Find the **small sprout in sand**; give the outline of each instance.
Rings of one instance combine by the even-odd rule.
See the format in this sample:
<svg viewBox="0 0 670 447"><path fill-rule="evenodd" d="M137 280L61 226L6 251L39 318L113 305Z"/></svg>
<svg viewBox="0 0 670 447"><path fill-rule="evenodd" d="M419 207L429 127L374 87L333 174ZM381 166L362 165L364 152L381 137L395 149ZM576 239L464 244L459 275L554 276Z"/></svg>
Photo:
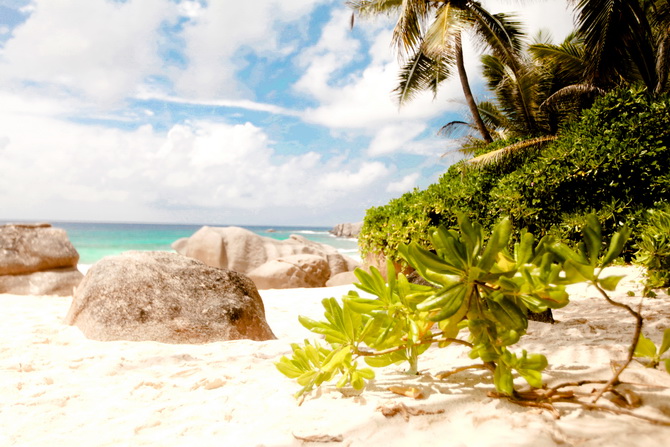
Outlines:
<svg viewBox="0 0 670 447"><path fill-rule="evenodd" d="M664 333L662 342L659 348L649 339L642 334L641 333L634 353L636 357L644 357L648 359L647 367L654 368L658 366L663 361L666 371L670 374L670 357L663 359L661 359L664 353L670 349L670 327L664 331Z"/></svg>

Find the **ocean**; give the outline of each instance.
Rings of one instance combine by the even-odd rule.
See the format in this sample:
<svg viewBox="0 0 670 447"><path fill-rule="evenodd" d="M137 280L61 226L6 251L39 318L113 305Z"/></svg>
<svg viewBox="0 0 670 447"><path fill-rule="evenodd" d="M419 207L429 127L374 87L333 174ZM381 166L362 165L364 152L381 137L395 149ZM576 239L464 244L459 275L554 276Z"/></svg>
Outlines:
<svg viewBox="0 0 670 447"><path fill-rule="evenodd" d="M50 222L53 226L66 230L70 240L80 255L79 265L89 266L106 256L119 254L128 250L163 251L174 252L170 245L178 239L190 236L204 225L104 223L57 222ZM357 258L358 251L356 239L338 238L329 233L330 228L324 227L299 227L241 226L259 235L279 240L284 240L289 238L291 234L298 234L310 240L332 246L342 253Z"/></svg>

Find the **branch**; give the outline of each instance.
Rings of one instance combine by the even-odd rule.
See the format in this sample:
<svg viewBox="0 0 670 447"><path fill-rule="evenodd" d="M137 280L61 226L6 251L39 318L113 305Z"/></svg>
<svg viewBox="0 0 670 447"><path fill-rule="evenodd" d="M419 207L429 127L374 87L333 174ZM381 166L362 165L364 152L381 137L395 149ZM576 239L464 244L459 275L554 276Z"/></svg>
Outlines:
<svg viewBox="0 0 670 447"><path fill-rule="evenodd" d="M354 349L354 354L361 356L378 356L388 354L399 351L407 349L409 345L403 345L380 351L374 351L362 350L357 347L353 347ZM432 338L427 340L423 340L419 342L414 344L414 346L428 344L445 342L461 344L468 347L472 348L474 346L472 344L466 341L458 339L450 338L434 339Z"/></svg>
<svg viewBox="0 0 670 447"><path fill-rule="evenodd" d="M490 364L477 364L460 367L453 370L440 373L438 373L435 377L442 380L455 374L469 369L484 369L490 371L494 373L495 367Z"/></svg>
<svg viewBox="0 0 670 447"><path fill-rule="evenodd" d="M633 360L635 349L641 333L643 324L643 319L640 313L635 311L629 306L625 304L617 302L611 299L595 280L593 284L601 295L605 298L607 302L614 306L622 308L629 312L636 320L636 324L633 339L631 345L629 346L628 353L626 360L618 369L604 387L597 392L592 403L594 406L604 392L608 391L614 385L618 384L620 375L629 365Z"/></svg>

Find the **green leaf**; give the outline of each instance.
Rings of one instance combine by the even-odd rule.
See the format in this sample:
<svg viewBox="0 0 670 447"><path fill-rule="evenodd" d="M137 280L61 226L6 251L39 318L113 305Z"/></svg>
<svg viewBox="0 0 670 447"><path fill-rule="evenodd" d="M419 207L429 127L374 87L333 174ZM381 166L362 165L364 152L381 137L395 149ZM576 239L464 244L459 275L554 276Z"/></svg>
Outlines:
<svg viewBox="0 0 670 447"><path fill-rule="evenodd" d="M598 280L599 283L603 288L604 289L608 291L615 291L618 284L624 277L625 279L625 275L622 275L618 276L610 276Z"/></svg>
<svg viewBox="0 0 670 447"><path fill-rule="evenodd" d="M510 369L502 362L497 364L494 374L494 384L497 390L501 393L510 396L514 394L513 379Z"/></svg>
<svg viewBox="0 0 670 447"><path fill-rule="evenodd" d="M642 334L641 333L639 339L636 345L634 355L644 357L655 358L656 354L656 347L654 343L649 339Z"/></svg>
<svg viewBox="0 0 670 447"><path fill-rule="evenodd" d="M303 326L312 332L317 334L324 335L329 343L347 343L348 339L341 328L337 328L332 324L317 321L304 316L299 316L298 319Z"/></svg>
<svg viewBox="0 0 670 447"><path fill-rule="evenodd" d="M527 330L528 321L525 315L514 302L504 297L503 297L497 301L487 300L489 310L494 318L506 329L512 329L519 332Z"/></svg>
<svg viewBox="0 0 670 447"><path fill-rule="evenodd" d="M350 347L346 346L336 351L331 352L324 360L321 369L326 372L331 372L338 368L343 366L345 360L350 353Z"/></svg>
<svg viewBox="0 0 670 447"><path fill-rule="evenodd" d="M530 263L533 257L533 244L535 239L533 235L527 232L523 232L521 236L520 241L515 245L514 254L515 262L519 265Z"/></svg>
<svg viewBox="0 0 670 447"><path fill-rule="evenodd" d="M667 372L670 373L670 358L664 360L665 367Z"/></svg>
<svg viewBox="0 0 670 447"><path fill-rule="evenodd" d="M356 342L356 331L358 324L356 323L360 323L360 314L356 314L347 303L344 303L342 311L342 318L346 336L347 334L348 341Z"/></svg>
<svg viewBox="0 0 670 447"><path fill-rule="evenodd" d="M566 245L562 243L558 242L552 244L548 247L552 253L559 257L562 261L566 261L570 260L576 263L584 263L588 264L587 260L572 250Z"/></svg>
<svg viewBox="0 0 670 447"><path fill-rule="evenodd" d="M664 332L663 339L658 353L660 357L662 355L670 348L670 328L667 328Z"/></svg>
<svg viewBox="0 0 670 447"><path fill-rule="evenodd" d="M522 358L517 363L518 367L524 369L532 369L538 371L542 371L548 366L548 362L545 356L541 354L534 354L528 355L524 349Z"/></svg>
<svg viewBox="0 0 670 447"><path fill-rule="evenodd" d="M600 267L603 268L605 267L615 260L621 253L630 235L631 231L627 226L623 226L620 231L613 235L607 252L601 263Z"/></svg>
<svg viewBox="0 0 670 447"><path fill-rule="evenodd" d="M304 371L297 367L291 360L284 356L280 360L280 361L275 363L276 368L284 375L290 378L296 378L303 374Z"/></svg>
<svg viewBox="0 0 670 447"><path fill-rule="evenodd" d="M357 370L360 376L368 380L374 379L375 375L374 371L372 369L368 368L363 368Z"/></svg>
<svg viewBox="0 0 670 447"><path fill-rule="evenodd" d="M365 386L365 382L358 372L354 371L351 375L351 383L353 388L357 390L362 390Z"/></svg>
<svg viewBox="0 0 670 447"><path fill-rule="evenodd" d="M593 280L595 273L595 269L593 265L580 262L570 259L565 261L564 266L565 273L567 278L571 279L575 278L576 282L589 281Z"/></svg>
<svg viewBox="0 0 670 447"><path fill-rule="evenodd" d="M312 364L318 366L321 364L321 357L319 352L314 346L307 344L309 345L305 345L304 351L307 357Z"/></svg>
<svg viewBox="0 0 670 447"><path fill-rule="evenodd" d="M371 299L359 297L346 297L342 299L350 308L356 312L363 314L368 314L374 311L382 309L383 305L381 301L377 299Z"/></svg>
<svg viewBox="0 0 670 447"><path fill-rule="evenodd" d="M589 260L592 266L596 265L601 247L602 241L601 226L595 214L589 214L587 217L587 224L584 229L584 242L586 246Z"/></svg>
<svg viewBox="0 0 670 447"><path fill-rule="evenodd" d="M463 285L452 289L447 293L445 295L445 301L441 304L440 309L437 314L428 316L430 321L439 321L453 316L461 307L466 297L469 287Z"/></svg>
<svg viewBox="0 0 670 447"><path fill-rule="evenodd" d="M404 352L400 351L397 351L392 353L376 356L367 356L363 359L369 366L376 367L384 367L393 364L401 362L406 360L406 356Z"/></svg>
<svg viewBox="0 0 670 447"><path fill-rule="evenodd" d="M527 381L529 385L535 388L542 388L543 385L542 374L541 372L533 369L517 369L518 373Z"/></svg>
<svg viewBox="0 0 670 447"><path fill-rule="evenodd" d="M453 284L443 287L440 289L435 291L423 301L417 305L417 309L421 311L425 311L434 309L440 307L444 306L446 302L450 299L451 294L455 293L459 289L464 287L464 285L460 283L453 283Z"/></svg>
<svg viewBox="0 0 670 447"><path fill-rule="evenodd" d="M479 265L480 268L487 271L495 264L498 253L507 246L512 230L512 226L509 219L505 218L496 225L483 252Z"/></svg>
<svg viewBox="0 0 670 447"><path fill-rule="evenodd" d="M311 370L312 371L307 371L299 377L297 378L297 382L301 385L307 387L308 385L312 385L316 380L317 378L319 373L317 371Z"/></svg>

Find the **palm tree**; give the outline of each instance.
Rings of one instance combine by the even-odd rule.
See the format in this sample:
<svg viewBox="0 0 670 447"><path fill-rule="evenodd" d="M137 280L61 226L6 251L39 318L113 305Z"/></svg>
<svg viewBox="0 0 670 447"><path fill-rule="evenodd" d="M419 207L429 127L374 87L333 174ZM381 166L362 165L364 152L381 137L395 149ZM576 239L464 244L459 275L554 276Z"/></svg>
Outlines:
<svg viewBox="0 0 670 447"><path fill-rule="evenodd" d="M583 37L588 53L586 76L588 82L606 89L638 81L644 82L650 92L660 92L667 89L670 46L670 7L667 0L571 0L576 7L578 31Z"/></svg>
<svg viewBox="0 0 670 447"><path fill-rule="evenodd" d="M540 33L525 52L520 52L514 68L493 55L482 55L483 75L489 89L495 96L494 101L480 102L478 107L491 132L501 139L520 141L470 160L470 164L481 165L502 160L506 155L539 147L555 139L556 133L563 124L576 116L580 110L591 105L594 99L593 89L579 88L586 65L583 40L574 33L570 35L559 45L548 43L548 37ZM468 136L462 152L475 151L485 145ZM467 123L453 122L441 129L448 131Z"/></svg>
<svg viewBox="0 0 670 447"><path fill-rule="evenodd" d="M644 2L645 10L649 19L656 48L656 70L658 78L658 82L655 89L655 93L669 92L670 88L669 80L670 74L670 3L666 0L649 0Z"/></svg>
<svg viewBox="0 0 670 447"><path fill-rule="evenodd" d="M395 14L398 18L394 29L393 40L398 54L407 60L400 72L401 82L395 91L401 105L423 90L431 90L435 94L440 83L451 76L453 67L456 67L467 104L476 126L484 141L493 142L492 137L478 110L477 103L471 90L463 59L462 32L467 29L474 31L474 35L496 55L511 65L515 65L516 53L520 50L519 24L503 14L490 14L479 1L467 0L355 0L348 3L359 15Z"/></svg>

